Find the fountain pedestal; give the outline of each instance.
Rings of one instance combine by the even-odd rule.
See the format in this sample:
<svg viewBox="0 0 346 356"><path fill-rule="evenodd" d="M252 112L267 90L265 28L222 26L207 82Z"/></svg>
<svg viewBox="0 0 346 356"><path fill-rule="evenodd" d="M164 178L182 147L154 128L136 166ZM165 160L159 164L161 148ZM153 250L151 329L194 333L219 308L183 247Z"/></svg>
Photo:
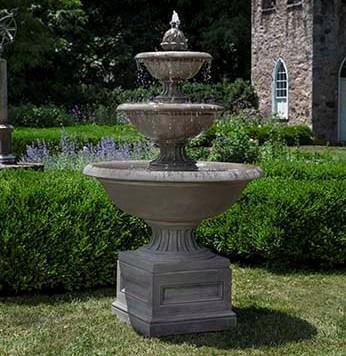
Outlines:
<svg viewBox="0 0 346 356"><path fill-rule="evenodd" d="M8 123L8 108L7 79L7 64L6 60L0 58L0 164L11 164L15 163L15 158L12 154L11 148L13 127Z"/></svg>
<svg viewBox="0 0 346 356"><path fill-rule="evenodd" d="M195 225L189 225L149 223L154 231L150 244L135 251L127 251L119 253L117 284L117 298L112 305L112 311L122 320L132 325L137 331L146 336L159 336L197 332L215 331L227 329L236 325L236 317L231 307L230 263L228 259L217 255L207 249L199 247L193 239L192 235Z"/></svg>

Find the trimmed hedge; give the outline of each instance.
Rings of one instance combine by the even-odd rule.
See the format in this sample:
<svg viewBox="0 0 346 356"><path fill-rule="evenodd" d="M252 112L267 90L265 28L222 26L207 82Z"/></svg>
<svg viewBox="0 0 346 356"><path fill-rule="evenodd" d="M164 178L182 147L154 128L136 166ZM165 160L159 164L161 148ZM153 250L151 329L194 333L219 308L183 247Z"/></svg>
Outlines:
<svg viewBox="0 0 346 356"><path fill-rule="evenodd" d="M260 144L262 144L267 141L271 138L280 139L284 142L289 146L302 145L311 145L313 142L313 134L311 130L308 126L300 125L295 126L263 126L261 127L257 126L253 126L246 129L250 137L258 140Z"/></svg>
<svg viewBox="0 0 346 356"><path fill-rule="evenodd" d="M245 191L241 199L231 210L220 216L205 222L198 230L199 241L203 241L225 255L246 259L282 262L293 264L333 266L346 263L346 181L328 180L304 181L277 177L275 178L265 178L252 183Z"/></svg>
<svg viewBox="0 0 346 356"><path fill-rule="evenodd" d="M35 290L71 290L108 285L113 282L118 250L129 249L143 243L143 237L148 236L147 228L141 220L124 214L111 203L101 186L94 181L78 173L13 171L0 173L0 290L21 292Z"/></svg>
<svg viewBox="0 0 346 356"><path fill-rule="evenodd" d="M217 122L207 130L192 140L193 146L211 146L218 135L219 136L226 136L240 128L245 131L248 137L254 140L258 140L260 145L271 139L275 139L284 142L289 146L302 145L309 145L313 144L313 135L311 129L307 126L297 125L299 126L255 126L257 125L249 126L237 122L237 116L232 116L229 118L233 121L229 122L226 117L222 122Z"/></svg>
<svg viewBox="0 0 346 356"><path fill-rule="evenodd" d="M346 160L342 161L334 161L330 163L325 161L314 163L308 161L304 162L278 161L263 162L261 165L267 177L273 177L290 178L300 180L338 180L341 182L346 181Z"/></svg>
<svg viewBox="0 0 346 356"><path fill-rule="evenodd" d="M121 124L119 125L110 126L90 125L82 125L63 128L15 128L13 135L13 152L17 155L21 155L26 151L26 147L32 144L38 140L43 141L48 145L50 149L55 150L58 148L63 132L69 137L73 138L77 145L81 147L87 143L98 144L103 137L112 137L121 144L126 143L130 144L144 140L144 137L136 130L134 126L125 124Z"/></svg>
<svg viewBox="0 0 346 356"><path fill-rule="evenodd" d="M130 249L142 244L149 238L148 228L141 220L122 213L111 203L103 189L97 182L78 173L66 172L51 172L9 171L0 173L0 285L3 292L25 292L35 290L69 290L98 287L114 283L114 273L118 250ZM225 214L207 221L199 228L197 236L200 242L213 247L223 254L249 259L263 259L269 261L286 261L292 263L314 264L331 266L345 263L346 217L346 180L321 180L309 181L268 177L250 184L240 201Z"/></svg>

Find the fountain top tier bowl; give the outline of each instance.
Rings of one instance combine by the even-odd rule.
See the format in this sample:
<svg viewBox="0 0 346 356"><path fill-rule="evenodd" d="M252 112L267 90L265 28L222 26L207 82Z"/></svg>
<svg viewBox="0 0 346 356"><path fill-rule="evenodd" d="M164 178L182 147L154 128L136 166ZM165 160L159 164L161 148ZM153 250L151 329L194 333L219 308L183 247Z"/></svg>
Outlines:
<svg viewBox="0 0 346 356"><path fill-rule="evenodd" d="M161 96L157 97L155 101L162 102L168 101L171 102L186 102L189 100L180 92L179 84L196 76L204 64L211 63L212 57L210 54L203 52L196 52L187 50L187 40L183 32L179 29L180 21L177 13L174 11L171 23L171 28L165 34L161 43L162 51L148 52L140 53L135 56L138 65L144 65L151 75L162 82L164 89Z"/></svg>
<svg viewBox="0 0 346 356"><path fill-rule="evenodd" d="M202 52L182 51L159 51L155 52L151 52L139 53L135 58L138 63L143 64L154 78L164 82L181 81L185 81L190 79L197 75L203 65L211 62L212 58L210 54Z"/></svg>

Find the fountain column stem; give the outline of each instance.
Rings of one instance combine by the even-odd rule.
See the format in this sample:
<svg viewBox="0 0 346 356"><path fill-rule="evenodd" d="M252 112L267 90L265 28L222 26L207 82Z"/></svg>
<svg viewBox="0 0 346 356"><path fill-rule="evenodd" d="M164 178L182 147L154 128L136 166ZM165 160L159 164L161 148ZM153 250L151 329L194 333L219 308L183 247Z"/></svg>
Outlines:
<svg viewBox="0 0 346 356"><path fill-rule="evenodd" d="M186 151L186 140L182 140L180 141L161 141L157 142L159 146L160 150L160 154L158 158L150 163L150 169L153 170L181 171L193 171L197 170L196 162L188 157Z"/></svg>
<svg viewBox="0 0 346 356"><path fill-rule="evenodd" d="M170 81L166 81L162 82L162 87L163 87L162 91L160 95L155 97L154 100L156 102L160 102L181 103L187 103L188 99L182 92L181 86L181 82L172 80Z"/></svg>
<svg viewBox="0 0 346 356"><path fill-rule="evenodd" d="M169 223L146 221L150 226L152 230L152 236L150 242L146 245L140 248L141 252L151 254L162 255L166 259L179 259L187 257L191 259L211 256L211 252L207 249L199 246L194 237L194 232L197 226L196 223L187 224L177 223Z"/></svg>

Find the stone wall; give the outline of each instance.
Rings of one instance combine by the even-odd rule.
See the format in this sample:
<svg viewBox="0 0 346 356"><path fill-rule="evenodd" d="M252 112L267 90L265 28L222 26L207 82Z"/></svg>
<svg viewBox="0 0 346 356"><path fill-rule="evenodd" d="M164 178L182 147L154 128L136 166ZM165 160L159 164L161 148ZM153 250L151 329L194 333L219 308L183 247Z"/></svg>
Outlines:
<svg viewBox="0 0 346 356"><path fill-rule="evenodd" d="M343 60L346 56L346 0L314 0L314 37L313 50L314 54L313 75L314 88L313 89L313 125L314 131L318 137L334 142L338 140L338 98L339 70Z"/></svg>
<svg viewBox="0 0 346 356"><path fill-rule="evenodd" d="M252 0L252 81L258 93L261 113L269 114L272 110L272 77L276 62L279 58L283 59L288 69L289 85L288 97L289 119L289 124L306 124L311 125L312 121L312 71L313 25L312 0L305 0L302 5L287 6L287 0L277 0L275 9L263 12L261 8L262 0Z"/></svg>

